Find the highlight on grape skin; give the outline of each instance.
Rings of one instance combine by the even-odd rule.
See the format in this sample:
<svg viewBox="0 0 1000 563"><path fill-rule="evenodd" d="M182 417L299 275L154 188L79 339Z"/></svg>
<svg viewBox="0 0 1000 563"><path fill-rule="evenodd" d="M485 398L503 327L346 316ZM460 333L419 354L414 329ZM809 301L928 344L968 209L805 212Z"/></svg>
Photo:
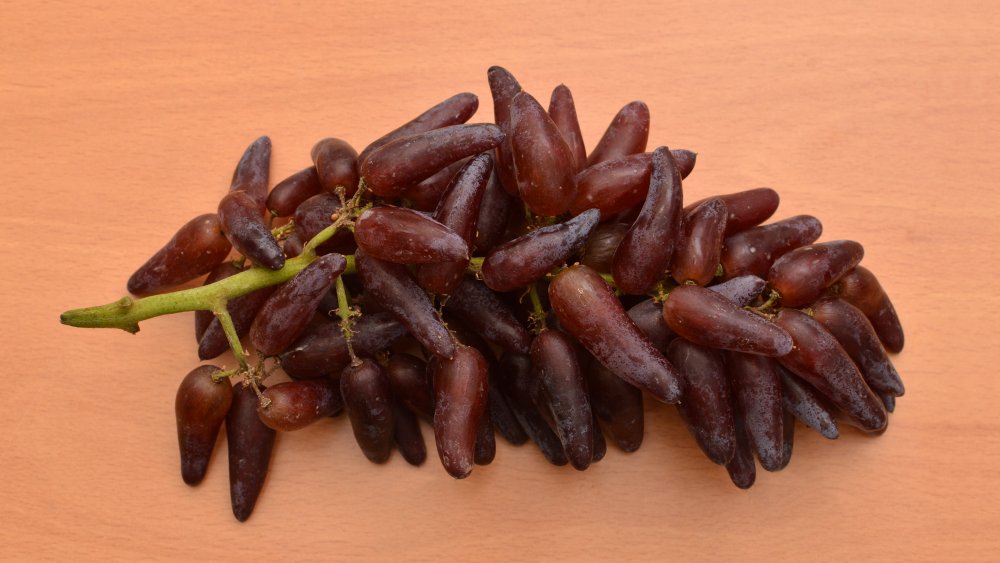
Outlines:
<svg viewBox="0 0 1000 563"><path fill-rule="evenodd" d="M823 225L814 215L781 216L779 189L720 185L717 193L683 191L699 155L655 137L657 108L637 100L623 105L599 139L583 139L578 115L588 107L587 93L555 86L547 110L538 101L553 85L522 84L506 69L494 65L486 73L494 114L476 117L480 99L470 91L452 95L366 145L334 136L319 139L287 178L271 181L271 140L265 135L252 141L239 159L229 186L218 186L219 205L195 215L127 279L130 295L104 305L64 312L62 324L138 332L141 323L161 315L194 312L198 359L212 360L181 378L175 402L182 480L195 487L213 467L211 459L220 427L227 426L232 510L240 522L251 516L265 484L277 432L351 427L362 455L371 462L422 465L428 458L424 435L429 425L444 475L475 479L476 468L505 457L497 433L512 447L530 448L549 464L585 471L597 463L629 463L628 455L605 455L609 445L625 454L665 438L648 431L645 409L677 408L695 443L711 462L704 467L745 490L757 482L757 468L776 472L789 466L796 429L810 428L831 440L846 435L845 425L859 428L851 440L884 433L905 386L890 357L904 347L903 327L881 280L866 267L863 245L835 232L841 240L821 241Z"/></svg>

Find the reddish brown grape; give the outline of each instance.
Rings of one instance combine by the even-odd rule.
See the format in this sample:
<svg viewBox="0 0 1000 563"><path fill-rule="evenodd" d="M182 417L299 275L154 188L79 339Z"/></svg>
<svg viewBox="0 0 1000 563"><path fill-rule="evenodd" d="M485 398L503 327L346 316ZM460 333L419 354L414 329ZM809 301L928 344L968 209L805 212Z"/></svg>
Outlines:
<svg viewBox="0 0 1000 563"><path fill-rule="evenodd" d="M181 474L184 482L191 486L196 485L203 480L220 429L230 408L233 397L232 387L227 379L217 382L213 381L212 375L222 370L215 366L203 365L192 370L182 381L178 389L175 402L175 410L181 465Z"/></svg>
<svg viewBox="0 0 1000 563"><path fill-rule="evenodd" d="M321 188L315 166L310 166L292 175L280 182L271 190L267 200L267 207L275 216L284 217L293 215L300 204L309 198L319 193Z"/></svg>
<svg viewBox="0 0 1000 563"><path fill-rule="evenodd" d="M454 95L430 108L398 128L386 134L369 144L362 152L357 160L359 167L365 163L372 152L390 141L439 128L465 123L478 110L478 97L474 94L465 92Z"/></svg>
<svg viewBox="0 0 1000 563"><path fill-rule="evenodd" d="M346 260L341 254L330 254L318 258L270 296L255 318L250 332L251 340L259 353L268 356L274 356L286 350L303 332L322 298L330 290L335 280L346 269Z"/></svg>
<svg viewBox="0 0 1000 563"><path fill-rule="evenodd" d="M393 390L394 395L406 406L415 413L429 421L433 421L434 404L433 391L426 363L421 359L413 355L401 352L393 352L384 371Z"/></svg>
<svg viewBox="0 0 1000 563"><path fill-rule="evenodd" d="M419 212L405 208L390 206L382 206L367 210L357 219L354 234L359 247L372 257L399 264L422 264L468 260L469 250L467 243L450 228Z"/></svg>
<svg viewBox="0 0 1000 563"><path fill-rule="evenodd" d="M670 341L677 336L666 323L663 316L662 304L652 299L645 299L632 307L626 312L630 318L650 341L661 353L665 353Z"/></svg>
<svg viewBox="0 0 1000 563"><path fill-rule="evenodd" d="M549 286L548 294L552 307L562 327L575 337L584 347L617 376L640 388L648 391L661 401L675 403L680 399L681 391L680 376L627 315L620 302L598 273L585 266L575 265L558 274Z"/></svg>
<svg viewBox="0 0 1000 563"><path fill-rule="evenodd" d="M644 294L662 278L675 257L676 242L682 234L681 215L683 195L680 175L669 150L664 146L653 152L651 177L644 203L638 216L616 250L612 265L612 271L616 283L623 293Z"/></svg>
<svg viewBox="0 0 1000 563"><path fill-rule="evenodd" d="M261 216L262 202L260 207L246 191L232 191L221 200L218 207L218 215L222 230L237 251L259 265L275 271L284 266L285 258L284 253Z"/></svg>
<svg viewBox="0 0 1000 563"><path fill-rule="evenodd" d="M783 356L792 349L792 338L785 330L764 318L743 309L716 292L698 286L684 285L672 290L663 306L663 315L666 322L674 332L692 342L705 346L768 356Z"/></svg>
<svg viewBox="0 0 1000 563"><path fill-rule="evenodd" d="M762 223L772 216L777 209L780 199L778 193L770 188L762 187L723 195L713 196L724 201L728 213L726 223L725 236L729 236L749 229ZM684 213L690 215L700 205L712 198L705 198L685 206Z"/></svg>
<svg viewBox="0 0 1000 563"><path fill-rule="evenodd" d="M756 469L752 450L744 422L738 415L734 420L736 443L733 459L726 463L726 469L733 483L741 489L748 489L755 483Z"/></svg>
<svg viewBox="0 0 1000 563"><path fill-rule="evenodd" d="M231 244L223 233L218 214L203 214L189 221L159 250L131 275L127 283L128 291L134 295L143 296L160 293L178 285L185 283L209 272L224 260L231 250Z"/></svg>
<svg viewBox="0 0 1000 563"><path fill-rule="evenodd" d="M904 343L904 336L901 324L894 308L888 296L872 272L862 266L858 266L842 277L839 282L837 288L839 296L861 310L871 322L874 329L887 350L894 353L898 353L902 350Z"/></svg>
<svg viewBox="0 0 1000 563"><path fill-rule="evenodd" d="M719 264L726 222L727 212L726 205L721 199L712 198L697 207L686 219L683 231L683 243L679 245L674 255L671 270L672 277L679 283L691 283L702 286L712 282Z"/></svg>
<svg viewBox="0 0 1000 563"><path fill-rule="evenodd" d="M819 298L825 290L858 264L864 254L863 247L855 241L839 240L810 245L798 248L787 253L775 261L771 268L767 279L772 288L781 295L781 304L786 307L797 307L807 305Z"/></svg>
<svg viewBox="0 0 1000 563"><path fill-rule="evenodd" d="M811 317L797 310L785 308L777 315L776 322L791 335L795 344L791 352L779 359L782 365L813 386L842 410L863 429L870 432L880 431L886 426L887 416L881 401L867 386L854 363L832 335Z"/></svg>
<svg viewBox="0 0 1000 563"><path fill-rule="evenodd" d="M575 215L591 208L598 208L601 212L602 222L621 212L643 203L646 197L652 170L652 153L641 153L613 160L605 161L585 169L578 173L575 179L577 189L576 196L570 207L570 212ZM682 180L690 173L695 163L695 153L684 150L672 150L671 154Z"/></svg>
<svg viewBox="0 0 1000 563"><path fill-rule="evenodd" d="M396 139L373 151L361 167L361 176L367 187L375 194L382 197L398 197L404 189L425 179L457 160L493 149L503 140L504 134L497 126L490 124L475 124L471 125L455 125Z"/></svg>
<svg viewBox="0 0 1000 563"><path fill-rule="evenodd" d="M585 167L587 156L572 94L568 87L560 83L552 92L548 109L548 114L559 130L564 140L572 158L573 168L574 173Z"/></svg>
<svg viewBox="0 0 1000 563"><path fill-rule="evenodd" d="M475 239L480 204L487 184L492 174L493 159L487 152L473 158L456 174L435 210L434 219L451 229L462 238L470 250ZM468 263L467 259L457 261L417 266L416 279L421 286L434 293L446 295L450 295L461 282Z"/></svg>
<svg viewBox="0 0 1000 563"><path fill-rule="evenodd" d="M419 342L433 354L449 358L454 357L455 347L452 336L442 322L427 295L411 277L405 266L379 260L370 256L359 250L355 257L358 271L366 292L397 318Z"/></svg>
<svg viewBox="0 0 1000 563"><path fill-rule="evenodd" d="M236 167L232 178L230 192L243 191L251 197L260 213L263 213L268 195L270 164L272 147L269 137L263 136L255 140L245 151Z"/></svg>
<svg viewBox="0 0 1000 563"><path fill-rule="evenodd" d="M631 227L629 223L609 222L600 224L592 232L585 244L580 262L601 273L611 273L612 269L613 258L622 240Z"/></svg>
<svg viewBox="0 0 1000 563"><path fill-rule="evenodd" d="M480 205L475 238L472 246L481 253L488 253L500 243L505 231L511 211L515 206L516 199L505 192L500 183L495 167L494 171L486 187Z"/></svg>
<svg viewBox="0 0 1000 563"><path fill-rule="evenodd" d="M724 242L721 257L724 274L723 279L731 279L738 276L751 275L766 277L773 262L791 250L816 241L822 232L822 226L817 218L806 215L801 215L763 226L753 228L727 237Z"/></svg>
<svg viewBox="0 0 1000 563"><path fill-rule="evenodd" d="M304 241L308 241L321 231L333 224L333 217L340 212L341 204L340 199L335 195L324 192L311 197L299 205L294 214L295 235ZM346 227L337 231L329 240L319 247L319 253L337 252L347 255L352 254L356 247L352 233Z"/></svg>
<svg viewBox="0 0 1000 563"><path fill-rule="evenodd" d="M825 296L811 306L813 318L820 322L837 340L859 368L867 384L878 394L903 395L905 391L901 378L885 352L872 325L861 311L846 301L833 296Z"/></svg>
<svg viewBox="0 0 1000 563"><path fill-rule="evenodd" d="M766 285L766 281L756 276L750 275L746 275L730 279L721 283L709 286L708 289L716 292L728 299L738 306L743 307L748 305L754 301L761 293Z"/></svg>
<svg viewBox="0 0 1000 563"><path fill-rule="evenodd" d="M589 235L598 223L599 215L596 210L591 210L562 223L538 229L494 249L485 259L482 266L482 278L488 287L496 291L509 291L526 286L542 277L553 268L562 264L569 258L580 250Z"/></svg>
<svg viewBox="0 0 1000 563"><path fill-rule="evenodd" d="M434 428L436 445L441 462L447 472L457 479L466 478L471 472L474 464L476 438L481 418L487 408L488 370L486 360L476 349L468 346L457 346L453 359L432 358L430 365L435 395Z"/></svg>
<svg viewBox="0 0 1000 563"><path fill-rule="evenodd" d="M603 428L619 448L626 452L636 451L641 445L644 431L644 413L642 391L616 376L595 359L591 359L585 369L593 412L600 421Z"/></svg>
<svg viewBox="0 0 1000 563"><path fill-rule="evenodd" d="M608 128L588 158L586 163L588 167L602 162L624 157L645 151L649 133L650 119L649 109L645 103L640 101L633 101L626 105L616 114Z"/></svg>
<svg viewBox="0 0 1000 563"><path fill-rule="evenodd" d="M267 407L258 406L257 411L262 423L277 431L294 431L305 427L323 418L337 414L343 409L343 402L338 383L328 378L283 382L269 387L262 395L271 402Z"/></svg>
<svg viewBox="0 0 1000 563"><path fill-rule="evenodd" d="M726 464L734 457L736 446L736 437L727 376L723 358L717 350L696 345L683 339L674 339L668 348L667 357L684 376L684 389L678 408L684 422L702 450L715 464Z"/></svg>
<svg viewBox="0 0 1000 563"><path fill-rule="evenodd" d="M727 365L732 387L736 417L744 428L736 431L745 433L763 468L768 471L778 471L783 465L783 449L784 439L782 398L780 368L773 359L758 355L730 352L727 356Z"/></svg>
<svg viewBox="0 0 1000 563"><path fill-rule="evenodd" d="M349 366L341 373L340 388L345 408L351 423L355 438L364 455L374 463L384 463L390 457L393 440L394 426L391 391L388 380L382 372L378 364L369 359L364 359L357 365Z"/></svg>
<svg viewBox="0 0 1000 563"><path fill-rule="evenodd" d="M496 441L494 428L490 416L488 407L483 413L480 419L480 423L476 434L474 460L475 465L489 465L494 460L496 452Z"/></svg>
<svg viewBox="0 0 1000 563"><path fill-rule="evenodd" d="M543 216L557 216L567 211L576 191L575 187L573 158L559 130L539 103L528 92L520 92L513 97L510 111L511 129L510 137L514 162L521 198L530 212Z"/></svg>
<svg viewBox="0 0 1000 563"><path fill-rule="evenodd" d="M532 365L540 379L543 392L557 431L571 465L578 470L585 470L593 459L593 416L585 382L574 346L568 336L556 330L543 330L533 341L531 347Z"/></svg>
<svg viewBox="0 0 1000 563"><path fill-rule="evenodd" d="M313 324L309 326L299 339L280 356L280 363L285 372L295 379L307 379L331 376L336 377L350 361L346 343L339 323L326 320L322 317L317 316ZM368 357L388 348L398 339L406 333L406 329L390 314L386 312L364 314L354 322L352 345L357 354Z"/></svg>
<svg viewBox="0 0 1000 563"><path fill-rule="evenodd" d="M358 188L358 155L355 149L343 140L335 138L325 138L315 144L311 151L311 156L315 166L321 188L327 192L336 194L338 186L344 188L346 197L352 197Z"/></svg>
<svg viewBox="0 0 1000 563"><path fill-rule="evenodd" d="M557 466L567 465L568 460L559 438L541 415L532 395L532 388L537 379L533 377L530 359L525 355L505 353L501 358L499 373L493 378L503 392L516 418L527 435L539 448L546 460Z"/></svg>
<svg viewBox="0 0 1000 563"><path fill-rule="evenodd" d="M494 104L495 123L499 126L505 135L504 140L497 146L497 170L501 184L505 191L515 197L519 194L518 182L514 166L511 138L512 130L510 117L511 105L514 96L522 90L520 85L511 73L502 67L495 66L488 69L488 80L492 95Z"/></svg>
<svg viewBox="0 0 1000 563"><path fill-rule="evenodd" d="M392 407L393 411L394 431L393 436L395 445L405 460L410 464L416 466L422 465L426 459L426 445L420 429L419 422L413 412L403 405L399 400L394 398Z"/></svg>
<svg viewBox="0 0 1000 563"><path fill-rule="evenodd" d="M226 428L228 444L230 490L231 500L234 516L241 522L246 520L253 511L267 474L276 432L261 421L256 410L258 399L254 392L249 386L237 385L234 390L233 400L226 419Z"/></svg>
<svg viewBox="0 0 1000 563"><path fill-rule="evenodd" d="M404 206L423 211L433 212L437 207L443 195L455 176L471 159L461 159L447 166L431 176L404 190L400 197L408 204Z"/></svg>
<svg viewBox="0 0 1000 563"><path fill-rule="evenodd" d="M505 303L498 298L491 290L482 283L470 277L466 277L445 303L446 310L460 319L471 329L485 339L508 351L523 354L528 353L531 342L531 336Z"/></svg>
<svg viewBox="0 0 1000 563"><path fill-rule="evenodd" d="M828 439L835 439L839 437L839 429L833 413L833 409L819 393L807 383L801 380L786 369L781 368L780 372L782 384L782 402L785 410L796 418ZM790 423L787 415L784 422L786 447L790 441L788 436L794 423Z"/></svg>

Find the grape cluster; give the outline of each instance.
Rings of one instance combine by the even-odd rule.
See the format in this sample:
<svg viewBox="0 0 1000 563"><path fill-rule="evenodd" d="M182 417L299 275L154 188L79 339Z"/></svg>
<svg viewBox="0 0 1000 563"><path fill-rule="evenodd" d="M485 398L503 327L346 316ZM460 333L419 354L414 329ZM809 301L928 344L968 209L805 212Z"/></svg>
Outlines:
<svg viewBox="0 0 1000 563"><path fill-rule="evenodd" d="M662 147L646 153L650 115L642 101L624 106L588 156L584 145L571 92L560 84L545 110L503 67L488 70L496 124L465 124L477 110L478 98L469 92L452 96L357 152L342 139L323 139L312 149L313 164L268 189L271 145L263 136L248 147L216 212L194 218L128 280L128 290L137 297L166 292L206 274L205 286L231 288L222 302L195 305L199 358L209 360L232 348L241 364L235 371L200 365L183 380L175 401L183 479L192 486L202 480L220 428L227 426L232 504L237 519L248 518L264 481L276 432L293 431L346 410L362 453L375 464L387 461L394 446L410 464L420 465L427 456L419 419L432 424L439 460L450 475L460 479L494 458L496 432L512 444L535 443L549 462L583 470L606 455L605 437L626 452L642 444L644 397L676 405L687 428L711 462L724 465L737 487L753 485L757 463L770 472L789 464L796 419L832 440L842 423L880 434L904 387L886 352L900 352L904 339L894 308L874 275L862 266L863 246L850 240L819 242L821 221L806 214L764 224L778 208L778 193L763 187L684 203L682 181L694 169L696 153ZM259 355L256 365L246 362L240 339L247 339ZM279 366L292 380L264 385Z"/></svg>

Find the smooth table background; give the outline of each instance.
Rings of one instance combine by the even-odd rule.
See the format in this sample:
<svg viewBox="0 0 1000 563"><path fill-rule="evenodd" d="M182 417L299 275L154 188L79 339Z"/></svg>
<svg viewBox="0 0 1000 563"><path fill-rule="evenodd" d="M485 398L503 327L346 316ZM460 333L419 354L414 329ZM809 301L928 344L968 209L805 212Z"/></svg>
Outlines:
<svg viewBox="0 0 1000 563"><path fill-rule="evenodd" d="M209 3L146 8L139 3L3 2L0 6L0 180L5 207L0 222L0 346L5 384L0 390L0 558L390 559L398 557L447 560L804 559L982 560L999 558L997 347L998 269L996 253L1000 140L1000 8L996 3L754 4L502 3L479 7L457 2ZM813 212L825 223L824 240L853 237L867 247L865 261L889 290L907 330L907 347L895 361L908 386L885 435L872 439L850 430L833 443L799 426L791 466L777 474L759 471L755 487L741 492L699 452L672 408L649 403L645 444L630 456L615 450L586 473L548 466L534 447L500 445L495 462L461 483L448 478L433 455L422 469L407 466L398 455L379 468L361 457L344 416L279 438L269 479L252 519L239 525L229 511L224 441L203 485L190 489L179 479L173 413L175 385L197 362L189 314L150 320L136 337L119 331L74 329L58 325L60 311L118 299L128 275L192 215L213 211L246 144L262 133L274 140L273 180L306 166L310 145L328 135L362 146L454 92L473 91L482 99L477 121L493 117L485 70L495 63L509 68L543 103L560 81L572 87L589 149L620 106L643 98L654 116L649 143L696 149L699 163L684 188L690 199L768 184L783 195L778 217Z"/></svg>

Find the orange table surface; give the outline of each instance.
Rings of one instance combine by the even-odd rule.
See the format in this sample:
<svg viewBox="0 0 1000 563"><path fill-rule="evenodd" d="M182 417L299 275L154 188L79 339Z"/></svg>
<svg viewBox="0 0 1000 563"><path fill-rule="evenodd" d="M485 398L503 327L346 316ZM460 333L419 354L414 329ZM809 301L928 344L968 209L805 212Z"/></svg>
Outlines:
<svg viewBox="0 0 1000 563"><path fill-rule="evenodd" d="M0 6L0 174L5 210L0 221L0 326L6 384L0 392L0 559L275 559L587 560L742 559L995 560L1000 557L998 378L997 184L1000 179L1000 8L994 3L891 2L874 5L614 3L494 3L392 2L144 4L38 1ZM428 427L429 460L416 469L396 455L383 467L365 461L343 416L279 438L268 480L254 515L242 525L230 515L224 439L202 485L190 489L179 478L173 410L175 386L197 362L190 313L146 321L138 335L60 326L60 311L118 299L129 274L190 217L213 211L246 144L262 133L274 140L273 180L308 165L311 144L328 135L362 146L451 94L470 90L482 101L474 121L493 121L486 68L505 65L543 104L559 82L572 87L587 146L592 147L618 108L640 98L652 109L650 144L697 150L698 166L683 186L690 199L767 184L782 193L780 216L815 213L825 224L824 240L855 238L867 248L864 263L883 280L907 329L907 348L894 360L908 387L883 437L871 438L849 429L832 443L799 426L791 465L777 474L758 470L756 486L743 492L699 452L673 407L647 402L645 444L634 454L614 450L585 473L549 466L533 446L499 445L495 462L456 482L440 468Z"/></svg>

